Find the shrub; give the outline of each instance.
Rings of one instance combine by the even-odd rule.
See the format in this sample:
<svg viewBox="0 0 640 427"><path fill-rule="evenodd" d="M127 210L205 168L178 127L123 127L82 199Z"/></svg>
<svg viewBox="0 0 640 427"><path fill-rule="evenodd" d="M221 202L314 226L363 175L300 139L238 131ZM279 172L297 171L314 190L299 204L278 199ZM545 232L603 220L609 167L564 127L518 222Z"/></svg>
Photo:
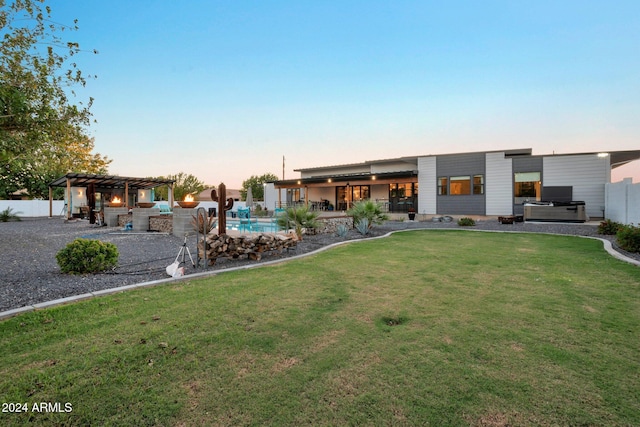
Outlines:
<svg viewBox="0 0 640 427"><path fill-rule="evenodd" d="M347 213L354 218L354 226L358 227L359 223L364 219L367 219L367 224L369 229L373 228L376 225L381 225L384 221L389 219L388 215L383 212L381 204L370 200L363 200L355 203Z"/></svg>
<svg viewBox="0 0 640 427"><path fill-rule="evenodd" d="M205 235L209 233L215 228L217 224L217 220L215 216L207 216L206 218L199 215L197 218L194 214L192 216L191 224L195 231Z"/></svg>
<svg viewBox="0 0 640 427"><path fill-rule="evenodd" d="M303 229L308 229L315 230L319 224L317 218L319 214L316 212L309 211L307 207L294 207L290 208L287 208L285 212L277 216L277 225L282 229L289 229L293 228L295 230L296 234L300 240L302 239Z"/></svg>
<svg viewBox="0 0 640 427"><path fill-rule="evenodd" d="M348 233L349 229L348 228L345 224L339 224L337 227L336 232L339 237L346 237Z"/></svg>
<svg viewBox="0 0 640 427"><path fill-rule="evenodd" d="M603 221L599 224L597 232L599 233L597 234L610 235L616 235L619 229L619 228L623 225L619 223L608 219L604 221Z"/></svg>
<svg viewBox="0 0 640 427"><path fill-rule="evenodd" d="M460 226L474 226L476 225L475 220L471 219L473 218L465 217L463 217L459 219L457 223Z"/></svg>
<svg viewBox="0 0 640 427"><path fill-rule="evenodd" d="M616 235L617 241L621 248L629 252L640 252L640 227L635 226L631 225L620 225Z"/></svg>
<svg viewBox="0 0 640 427"><path fill-rule="evenodd" d="M5 210L0 212L0 222L17 221L21 221L21 218L17 215L21 213L22 212L13 212L11 207L7 207Z"/></svg>
<svg viewBox="0 0 640 427"><path fill-rule="evenodd" d="M118 257L118 251L116 246L112 243L96 240L77 238L56 254L56 259L63 273L77 274L94 273L104 271L117 265Z"/></svg>
<svg viewBox="0 0 640 427"><path fill-rule="evenodd" d="M356 224L356 229L363 235L367 235L371 229L368 218L364 217L366 218L361 218L357 225Z"/></svg>

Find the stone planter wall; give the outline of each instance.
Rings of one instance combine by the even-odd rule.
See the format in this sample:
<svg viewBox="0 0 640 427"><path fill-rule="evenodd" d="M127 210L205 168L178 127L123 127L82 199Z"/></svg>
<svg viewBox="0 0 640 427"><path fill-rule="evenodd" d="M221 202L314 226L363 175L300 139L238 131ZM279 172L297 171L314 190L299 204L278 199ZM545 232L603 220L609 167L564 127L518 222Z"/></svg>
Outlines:
<svg viewBox="0 0 640 427"><path fill-rule="evenodd" d="M337 232L338 225L343 224L347 226L350 230L354 227L353 222L353 218L349 216L338 216L334 217L326 217L318 218L320 225L316 230L317 233L322 234L326 233L329 234Z"/></svg>

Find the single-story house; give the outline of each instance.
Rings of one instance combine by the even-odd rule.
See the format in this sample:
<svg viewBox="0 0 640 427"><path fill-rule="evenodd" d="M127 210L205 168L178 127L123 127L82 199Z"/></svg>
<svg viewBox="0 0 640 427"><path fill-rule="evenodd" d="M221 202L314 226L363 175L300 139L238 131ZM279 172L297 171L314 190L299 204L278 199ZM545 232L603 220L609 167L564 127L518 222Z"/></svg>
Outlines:
<svg viewBox="0 0 640 427"><path fill-rule="evenodd" d="M421 214L448 215L518 215L523 213L524 203L539 201L583 201L589 218L604 218L605 184L610 182L612 169L640 158L640 150L565 154L533 155L531 149L511 149L506 150L430 155L368 161L358 163L299 169L300 177L296 179L280 180L268 184L270 197L275 198L274 205L279 206L303 203L314 209L345 210L356 200L371 199L380 202L390 212L406 212L411 209Z"/></svg>

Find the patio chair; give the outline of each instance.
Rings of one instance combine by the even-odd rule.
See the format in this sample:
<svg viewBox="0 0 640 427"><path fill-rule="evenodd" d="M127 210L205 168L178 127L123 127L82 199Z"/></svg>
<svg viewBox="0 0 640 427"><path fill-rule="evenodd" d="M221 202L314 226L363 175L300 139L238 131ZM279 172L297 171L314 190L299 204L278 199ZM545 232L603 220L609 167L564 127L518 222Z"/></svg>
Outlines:
<svg viewBox="0 0 640 427"><path fill-rule="evenodd" d="M239 221L239 230L242 231L247 231L251 232L251 218L250 209L248 208L238 208L237 213Z"/></svg>

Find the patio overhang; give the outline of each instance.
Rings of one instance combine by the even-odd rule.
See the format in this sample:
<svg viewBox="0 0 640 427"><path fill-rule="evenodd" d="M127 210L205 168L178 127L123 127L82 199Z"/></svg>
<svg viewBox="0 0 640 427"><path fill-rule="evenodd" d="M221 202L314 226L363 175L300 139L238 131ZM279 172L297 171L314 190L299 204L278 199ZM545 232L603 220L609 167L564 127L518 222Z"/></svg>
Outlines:
<svg viewBox="0 0 640 427"><path fill-rule="evenodd" d="M336 174L286 180L275 181L273 186L277 189L312 187L332 187L343 186L347 184L354 185L377 185L397 183L417 182L418 170L410 170L408 171L402 171L379 173L364 173L342 174Z"/></svg>
<svg viewBox="0 0 640 427"><path fill-rule="evenodd" d="M140 178L132 177L124 177L112 175L84 174L85 173L69 173L51 182L49 186L50 218L52 215L52 189L55 187L63 187L69 189L72 187L93 187L95 192L103 192L106 190L120 189L124 190L125 196L125 200L127 200L129 191L135 191L143 189L149 189L161 186L166 184L172 190L175 180L169 179ZM170 191L170 205L173 205L172 195L172 191ZM71 215L70 208L72 208L69 203L67 215Z"/></svg>

